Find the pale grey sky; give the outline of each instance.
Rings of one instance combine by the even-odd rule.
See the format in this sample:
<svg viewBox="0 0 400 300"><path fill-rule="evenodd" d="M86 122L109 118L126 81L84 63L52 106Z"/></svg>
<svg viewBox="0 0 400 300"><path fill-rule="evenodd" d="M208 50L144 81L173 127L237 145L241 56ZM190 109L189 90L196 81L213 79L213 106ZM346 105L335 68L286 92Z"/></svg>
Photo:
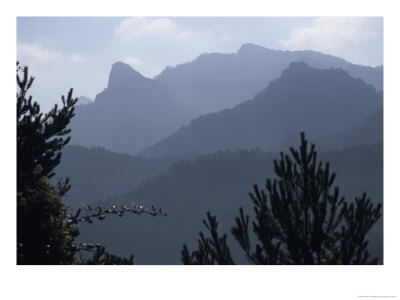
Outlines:
<svg viewBox="0 0 400 300"><path fill-rule="evenodd" d="M159 17L155 18L135 17L126 18L110 17L17 17L17 56L21 64L29 66L36 81L32 89L33 97L47 110L52 105L73 86L75 96L86 96L94 99L97 93L101 92L106 86L111 65L117 61L126 62L145 76L152 77L158 74L167 66L172 66L192 60L203 52L216 52L229 53L236 52L243 43L253 43L273 49L294 50L309 49L341 57L353 63L373 66L383 64L383 18L379 17L255 17Z"/></svg>

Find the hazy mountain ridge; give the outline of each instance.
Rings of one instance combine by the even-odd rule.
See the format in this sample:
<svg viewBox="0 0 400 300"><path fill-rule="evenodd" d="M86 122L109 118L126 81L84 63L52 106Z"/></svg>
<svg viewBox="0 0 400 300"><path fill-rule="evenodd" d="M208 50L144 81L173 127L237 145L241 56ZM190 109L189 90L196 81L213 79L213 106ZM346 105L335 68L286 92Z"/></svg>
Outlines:
<svg viewBox="0 0 400 300"><path fill-rule="evenodd" d="M265 179L273 176L272 160L278 157L278 153L265 150L287 149L287 145L297 145L299 131L304 130L308 139L317 144L317 149L330 149L355 144L372 143L383 140L383 92L377 92L373 86L351 76L349 71L308 66L318 64L317 58L306 62L292 62L287 69L279 71L279 52L272 51L277 56L274 69L279 73L268 85L264 77L259 81L263 88L252 91L256 96L231 108L224 101L225 109L200 116L154 145L138 153L147 157L161 157L153 160L115 153L102 149L81 149L67 159L63 157L67 167L56 174L61 177L70 176L73 189L69 194L77 201L94 199L93 205L126 204L134 203L159 207L168 213L168 217L132 216L121 218L108 217L105 221L81 226L81 241L105 244L110 252L124 256L134 253L137 264L179 264L182 243L188 243L189 247L195 246L198 231L203 230L202 220L208 210L217 215L221 228L220 232L229 232L239 207L243 206L247 213L252 213L252 206L247 194L255 183L263 186ZM124 152L131 152L150 141L142 138L140 134L151 134L152 126L170 127L169 120L159 117L165 113L178 124L197 110L190 102L203 95L205 107L209 107L206 101L213 101L213 92L221 99L229 99L229 93L238 93L228 79L221 90L227 97L219 95L219 89L211 85L205 94L199 94L203 88L195 89L187 106L181 104L188 98L177 96L160 78L148 79L128 66L118 63L111 73L108 87L96 97L96 102L78 108L81 123L75 128L87 127L81 139L88 143L105 140L109 149L130 149ZM383 144L373 144L320 152L319 159L331 162L331 169L337 172L336 184L349 201L366 190L374 202L383 201ZM217 64L223 53L200 56L195 63L205 68L202 76L211 72L216 87L222 75L206 68L211 55ZM382 223L371 232L373 255L382 256ZM238 263L247 264L231 235L228 242ZM188 154L207 154L193 161L182 161L175 163L176 156ZM252 51L266 52L261 48L250 46L241 50L241 55L256 56ZM97 151L90 160L77 152ZM182 72L181 76L188 74L179 67L168 69L168 72ZM173 108L182 108L183 117L178 117ZM195 77L186 76L187 82L196 82ZM240 54L230 54L231 59L238 59ZM331 57L338 64L346 61ZM233 69L224 69L230 74L236 74ZM184 65L189 71L193 64L189 63ZM243 71L240 76L254 76ZM72 175L68 175L67 168L72 169ZM258 70L263 70L266 66L260 65ZM255 87L244 84L249 90ZM257 148L262 150L240 150Z"/></svg>
<svg viewBox="0 0 400 300"><path fill-rule="evenodd" d="M360 122L356 124L348 130L344 130L328 135L314 139L321 149L327 150L328 149L336 149L341 148L347 145L373 144L377 142L383 142L383 107L379 111L371 113L367 116Z"/></svg>
<svg viewBox="0 0 400 300"><path fill-rule="evenodd" d="M182 159L188 159L191 157L167 157L152 159L146 159L139 157L134 157L127 154L115 153L100 147L90 148L73 145L64 147L61 163L56 169L56 178L52 179L55 181L59 178L70 178L71 188L64 200L66 204L72 207L76 207L96 201L104 200L109 196L117 194L124 193L133 189L144 181L157 175L167 170L173 162Z"/></svg>
<svg viewBox="0 0 400 300"><path fill-rule="evenodd" d="M134 153L147 145L155 142L178 129L181 124L179 116L181 115L180 108L176 106L172 96L166 89L156 82L141 75L130 67L118 61L113 65L110 73L108 87L102 92L97 95L94 103L77 107L75 116L71 123L72 133L72 142L85 146L101 146L114 151L129 153Z"/></svg>
<svg viewBox="0 0 400 300"><path fill-rule="evenodd" d="M154 218L143 216L128 217L123 220L109 217L105 222L82 227L82 236L87 240L101 242L118 254L126 255L134 251L137 264L179 264L181 246L185 241L191 247L195 246L198 231L204 229L201 222L208 210L217 215L221 228L220 232L228 232L241 205L247 213L252 214L252 205L247 193L251 191L253 183L263 187L266 178L274 178L272 160L278 157L278 153L256 150L244 151L228 151L209 154L192 161L183 161L176 163L166 172L144 182L130 192L107 200L103 205L133 202L163 208L169 215L164 218ZM383 201L383 144L357 146L340 150L318 152L318 160L330 161L331 170L337 173L335 184L340 187L340 193L350 200L366 191L373 202ZM382 255L382 223L374 229L372 250L375 255ZM247 264L231 235L227 240L241 264Z"/></svg>
<svg viewBox="0 0 400 300"><path fill-rule="evenodd" d="M286 145L286 137L303 130L312 138L331 135L337 132L349 130L370 114L375 112L383 107L383 95L362 80L351 77L348 72L338 69L325 70L312 68L302 62L292 62L287 70L283 71L281 77L273 81L252 100L244 102L231 109L226 109L217 113L207 114L191 121L189 125L183 127L173 134L160 142L138 153L147 157L189 153L207 153L231 149L251 149L259 147L266 150L277 150Z"/></svg>
<svg viewBox="0 0 400 300"><path fill-rule="evenodd" d="M383 89L383 71L372 67L351 64L340 58L310 50L304 51L290 51L274 50L251 44L245 44L235 53L228 54L214 53L203 54L191 62L179 65L175 67L166 69L154 79L173 92L182 105L190 106L195 113L200 114L213 112L234 106L245 100L253 98L256 93L266 87L270 81L279 77L282 71L288 67L292 61L302 61L314 68L323 69L340 68L349 72L351 76L362 79L367 83L372 84L378 91Z"/></svg>
<svg viewBox="0 0 400 300"><path fill-rule="evenodd" d="M201 55L191 62L165 69L162 73L153 79L146 78L126 64L118 62L112 66L107 88L96 96L95 102L77 107L75 117L72 122L72 141L83 146L101 146L114 151L133 154L171 135L182 126L189 124L190 120L206 113L215 112L232 107L246 100L251 99L271 81L279 77L284 69L293 61L303 61L316 68L340 68L348 70L350 74L374 85L378 90L382 88L383 69L353 65L340 58L312 51L289 51L273 50L251 44L245 44L235 53L228 54L214 53Z"/></svg>

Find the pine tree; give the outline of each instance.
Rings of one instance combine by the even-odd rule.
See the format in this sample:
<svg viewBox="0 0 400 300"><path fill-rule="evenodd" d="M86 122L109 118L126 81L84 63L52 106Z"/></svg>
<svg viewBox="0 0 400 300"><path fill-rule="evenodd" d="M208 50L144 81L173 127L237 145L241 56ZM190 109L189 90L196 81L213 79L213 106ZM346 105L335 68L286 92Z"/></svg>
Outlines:
<svg viewBox="0 0 400 300"><path fill-rule="evenodd" d="M74 111L77 100L72 98L72 89L70 90L66 99L62 96L62 106L60 110L56 104L48 113L43 115L37 102L32 101L32 96L27 96L28 91L32 85L34 78L28 76L28 67L21 68L17 61L17 83L19 90L17 94L17 264L133 264L133 254L128 259L107 253L104 246L82 243L78 244L75 239L79 234L79 222L93 223L94 218L101 221L109 214L121 216L128 213L137 214L148 214L154 216L166 216L163 211L154 207L150 209L141 205L125 206L117 207L112 204L110 209L99 207L94 209L89 206L82 205L86 214L82 215L82 209L78 209L75 213L70 212L61 200L71 187L68 178L64 181L59 181L57 187L50 184L49 179L54 176L54 169L60 162L63 148L70 141L68 125L74 115ZM94 253L92 258L83 258L82 250Z"/></svg>
<svg viewBox="0 0 400 300"><path fill-rule="evenodd" d="M254 251L249 230L249 216L245 214L242 208L239 209L239 216L235 218L236 224L230 231L240 245L249 261L255 264L376 264L379 258L371 258L367 249L368 243L366 235L375 223L380 219L382 204L374 205L366 196L366 192L352 203L348 203L343 197L339 197L339 187L332 187L336 174L330 172L329 163L317 162L317 156L314 143L308 150L308 143L303 132L301 135L301 142L299 150L290 147L291 157L281 152L279 160L274 160L274 171L277 179L266 179L266 191L260 190L256 184L249 195L254 205L255 220L252 222L253 232L258 241ZM185 245L182 260L186 264L194 263L189 258L190 254ZM204 248L205 256L214 256L214 252ZM200 249L193 253L198 253Z"/></svg>
<svg viewBox="0 0 400 300"><path fill-rule="evenodd" d="M72 99L72 88L68 94L67 99L62 97L63 108L59 109L57 105L48 113L44 115L40 111L40 107L38 103L32 101L32 96L27 97L27 93L35 78L29 77L28 67L21 68L17 62L17 83L19 90L17 94L17 264L67 264L72 263L75 251L74 237L79 234L77 226L70 226L65 222L66 214L66 207L62 202L62 198L70 187L68 179L64 182L59 182L57 190L48 181L54 174L53 170L59 164L61 157L61 150L69 141L71 137L64 137L71 131L66 128L74 114L74 110L77 99Z"/></svg>
<svg viewBox="0 0 400 300"><path fill-rule="evenodd" d="M191 253L189 251L186 244L183 245L182 256L182 262L185 264L208 265L218 264L221 265L229 265L234 264L233 260L230 253L230 250L226 243L227 235L225 234L221 237L219 236L218 231L218 223L216 220L216 216L212 216L210 212L207 212L207 221L203 219L203 223L211 234L211 238L206 238L202 232L199 233L200 237L198 241L198 250Z"/></svg>
<svg viewBox="0 0 400 300"><path fill-rule="evenodd" d="M17 186L21 188L27 188L35 185L39 177L43 176L49 178L54 176L53 170L60 162L62 153L61 150L70 140L70 136L67 136L71 130L66 128L74 115L75 106L77 99L72 97L73 90L71 88L66 99L62 96L62 101L63 107L59 109L57 104L47 113L43 115L37 102L32 102L32 96L27 96L28 91L32 85L34 78L28 76L28 67L21 68L17 65L17 83L19 90L17 98ZM34 171L37 166L41 166L41 173L35 175ZM23 74L21 79L18 72Z"/></svg>

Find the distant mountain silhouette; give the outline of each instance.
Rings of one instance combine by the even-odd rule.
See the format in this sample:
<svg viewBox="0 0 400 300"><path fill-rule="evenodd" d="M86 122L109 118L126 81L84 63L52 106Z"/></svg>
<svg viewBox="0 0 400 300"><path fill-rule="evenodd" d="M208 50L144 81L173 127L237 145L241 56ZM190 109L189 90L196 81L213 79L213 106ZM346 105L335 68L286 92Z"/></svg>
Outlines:
<svg viewBox="0 0 400 300"><path fill-rule="evenodd" d="M65 204L75 208L79 206L97 201L103 200L109 196L129 191L133 189L143 182L165 171L175 162L182 159L191 159L191 157L165 157L152 159L148 159L112 152L100 147L87 148L80 146L72 145L64 147L61 162L56 169L56 176L53 180L55 184L59 178L70 178L71 188L64 200Z"/></svg>
<svg viewBox="0 0 400 300"><path fill-rule="evenodd" d="M186 153L209 153L221 150L236 149L253 149L259 147L266 150L273 150L284 149L287 143L287 138L298 135L298 131L305 131L311 139L331 135L338 132L344 132L354 127L370 114L377 112L383 105L382 92L376 92L372 85L368 85L362 80L351 77L348 72L340 69L325 70L312 68L303 62L292 62L288 69L284 70L281 77L273 81L253 99L242 103L231 109L227 109L217 113L208 114L195 119L188 125L181 128L176 132L160 142L139 152L139 155L148 156L178 155Z"/></svg>
<svg viewBox="0 0 400 300"><path fill-rule="evenodd" d="M341 68L348 71L353 76L373 85L378 90L382 90L383 71L382 67L365 67L351 64L340 58L312 51L290 51L272 50L252 44L245 44L236 53L228 54L213 53L201 55L193 61L166 69L159 75L153 79L146 78L126 64L118 62L112 66L107 88L96 96L95 102L77 107L76 114L72 122L72 141L83 146L101 146L114 151L133 154L165 138L195 118L206 113L211 113L230 108L252 98L273 80L279 77L292 61L303 61L315 68Z"/></svg>
<svg viewBox="0 0 400 300"><path fill-rule="evenodd" d="M104 244L113 253L126 256L134 252L136 264L180 264L180 251L183 243L188 243L190 248L197 246L198 231L205 230L202 221L209 210L218 217L221 232L228 232L228 242L238 263L248 264L242 252L229 233L229 229L235 224L234 216L238 216L238 209L242 206L248 214L253 214L252 203L248 196L254 183L265 189L265 179L274 177L272 160L280 155L275 152L264 152L259 150L228 151L208 154L191 161L182 161L173 164L169 170L144 182L131 191L108 199L102 205L117 204L136 202L143 205L160 207L169 214L163 218L153 218L145 216L136 216L121 218L109 216L105 221L81 226L81 241ZM383 144L379 143L374 145L356 146L339 150L318 152L318 160L331 162L330 169L337 174L335 184L340 187L340 195L351 201L360 196L365 191L374 203L383 202ZM371 232L371 254L382 256L382 221ZM298 141L291 146L297 147Z"/></svg>
<svg viewBox="0 0 400 300"><path fill-rule="evenodd" d="M319 149L336 149L351 145L358 144L373 144L379 142L383 142L383 111L382 109L369 115L359 123L355 125L347 131L336 132L336 133L326 136L321 136L314 141L319 145L320 145Z"/></svg>
<svg viewBox="0 0 400 300"><path fill-rule="evenodd" d="M126 64L117 61L112 67L107 88L97 95L93 103L77 107L76 114L71 123L72 133L72 142L85 146L101 146L115 151L127 153L134 153L147 145L154 143L179 128L180 124L180 109L176 105L172 95L156 81L146 78Z"/></svg>
<svg viewBox="0 0 400 300"><path fill-rule="evenodd" d="M232 107L246 100L253 98L257 92L266 87L270 81L279 77L283 70L287 68L292 61L304 61L311 67L320 69L339 68L348 71L351 76L362 79L367 83L372 84L378 91L383 89L383 70L375 68L351 64L343 59L313 51L290 51L274 50L251 44L245 44L235 53L229 54L213 53L201 55L194 61L166 69L154 79L169 89L186 109L191 117L195 117L205 113L209 113Z"/></svg>

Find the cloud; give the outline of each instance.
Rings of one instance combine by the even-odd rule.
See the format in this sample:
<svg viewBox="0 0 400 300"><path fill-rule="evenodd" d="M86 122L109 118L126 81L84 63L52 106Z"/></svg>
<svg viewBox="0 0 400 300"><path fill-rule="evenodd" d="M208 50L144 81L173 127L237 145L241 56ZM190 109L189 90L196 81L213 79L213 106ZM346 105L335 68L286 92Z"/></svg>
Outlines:
<svg viewBox="0 0 400 300"><path fill-rule="evenodd" d="M171 20L167 18L155 18L133 17L124 20L114 28L114 35L125 40L129 40L149 37L165 39L184 40L200 38L210 38L214 36L214 33L210 30L198 30L198 31L186 28L181 28L178 26Z"/></svg>
<svg viewBox="0 0 400 300"><path fill-rule="evenodd" d="M39 43L31 43L17 42L17 58L22 64L31 66L32 67L38 67L36 66L52 63L50 64L59 63L74 63L81 64L87 62L87 57L84 55L79 53L75 53L68 55L62 53L58 51L52 50L45 47Z"/></svg>
<svg viewBox="0 0 400 300"><path fill-rule="evenodd" d="M48 110L55 103L60 103L60 96L66 92L72 87L80 94L87 89L85 85L91 84L89 79L90 77L90 68L87 67L88 56L77 52L72 52L66 53L52 49L41 43L30 43L19 41L17 43L17 60L24 66L28 66L30 75L35 77L35 81L29 93L34 96L34 100L39 102L44 110Z"/></svg>
<svg viewBox="0 0 400 300"><path fill-rule="evenodd" d="M322 17L320 18L315 18L310 25L292 30L288 39L278 41L282 46L289 50L302 50L311 49L327 53L339 55L347 53L351 51L351 47L358 46L379 38L381 34L381 22L380 18L342 17Z"/></svg>
<svg viewBox="0 0 400 300"><path fill-rule="evenodd" d="M86 56L79 53L75 53L73 54L72 54L68 57L69 61L73 62L74 63L85 63L87 61L87 57Z"/></svg>
<svg viewBox="0 0 400 300"><path fill-rule="evenodd" d="M118 49L118 54L114 55L116 59L121 60L129 64L146 77L152 77L159 73L167 65L177 65L194 59L203 52L220 52L227 43L231 42L231 37L211 29L202 27L201 29L187 26L185 22L168 18L155 18L133 17L122 20L119 24L114 27L115 48Z"/></svg>
<svg viewBox="0 0 400 300"><path fill-rule="evenodd" d="M61 57L63 55L59 52L46 49L39 43L23 43L19 42L17 45L17 56L19 61L23 64L27 64L31 66L36 66L40 64L45 63L51 62Z"/></svg>
<svg viewBox="0 0 400 300"><path fill-rule="evenodd" d="M144 35L153 34L151 35L167 34L171 34L176 32L176 27L174 23L170 20L166 18L156 19L151 19L140 17L134 17L127 19L123 20L119 25L114 28L114 34L119 37L127 39L138 38Z"/></svg>

